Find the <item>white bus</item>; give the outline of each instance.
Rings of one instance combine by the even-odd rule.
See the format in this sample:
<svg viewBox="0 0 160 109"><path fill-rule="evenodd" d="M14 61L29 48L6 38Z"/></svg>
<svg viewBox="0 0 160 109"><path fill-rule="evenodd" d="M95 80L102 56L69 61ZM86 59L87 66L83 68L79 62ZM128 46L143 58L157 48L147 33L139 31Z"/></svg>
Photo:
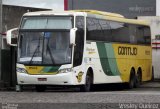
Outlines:
<svg viewBox="0 0 160 109"><path fill-rule="evenodd" d="M152 63L151 59L152 59L150 32L149 24L147 22L124 18L122 15L92 10L78 10L76 11L72 11L56 12L52 11L34 12L30 12L23 15L19 29L17 61L17 79L18 83L17 87L17 91L20 91L22 86L27 85L35 85L37 91L45 91L47 85L74 86L80 87L80 91L90 91L92 84L117 83L127 83L130 88L137 87L142 81L146 81L151 80L152 74Z"/></svg>

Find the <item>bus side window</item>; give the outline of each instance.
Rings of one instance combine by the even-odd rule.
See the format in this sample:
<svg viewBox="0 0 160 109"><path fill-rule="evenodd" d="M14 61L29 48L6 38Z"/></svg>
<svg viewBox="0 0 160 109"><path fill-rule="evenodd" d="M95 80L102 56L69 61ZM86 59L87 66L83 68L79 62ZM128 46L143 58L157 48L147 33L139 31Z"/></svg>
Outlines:
<svg viewBox="0 0 160 109"><path fill-rule="evenodd" d="M145 41L145 45L146 44L150 45L151 43L151 37L150 28L149 27L145 27L144 30L144 36L143 36Z"/></svg>
<svg viewBox="0 0 160 109"><path fill-rule="evenodd" d="M75 41L76 45L74 48L74 59L73 63L74 67L80 65L81 65L83 56L84 42L84 17L77 17L76 20L76 25L77 29L76 33L76 37Z"/></svg>
<svg viewBox="0 0 160 109"><path fill-rule="evenodd" d="M130 41L129 30L129 26L123 23L118 22L110 21L110 24L112 32L112 42L118 42L129 43Z"/></svg>
<svg viewBox="0 0 160 109"><path fill-rule="evenodd" d="M95 31L97 27L98 26L96 26L94 21L93 18L87 18L86 20L87 22L86 23L87 27L86 40L95 40L96 37L94 36L98 33L95 34Z"/></svg>
<svg viewBox="0 0 160 109"><path fill-rule="evenodd" d="M97 41L110 42L112 39L111 32L110 28L109 21L107 21L102 19L88 18L87 19L87 34L86 38L87 37L86 39L88 40Z"/></svg>
<svg viewBox="0 0 160 109"><path fill-rule="evenodd" d="M135 44L137 44L137 40L136 31L137 33L136 26L135 25L131 25L130 23L129 28L129 33L130 43Z"/></svg>
<svg viewBox="0 0 160 109"><path fill-rule="evenodd" d="M137 36L138 44L146 44L150 45L151 43L151 37L150 28L146 26L141 26L137 27Z"/></svg>

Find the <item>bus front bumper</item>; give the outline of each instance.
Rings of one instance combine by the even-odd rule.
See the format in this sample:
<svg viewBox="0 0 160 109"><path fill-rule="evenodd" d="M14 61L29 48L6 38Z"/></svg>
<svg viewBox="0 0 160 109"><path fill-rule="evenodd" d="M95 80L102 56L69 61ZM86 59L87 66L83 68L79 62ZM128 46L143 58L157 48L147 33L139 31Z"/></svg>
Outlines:
<svg viewBox="0 0 160 109"><path fill-rule="evenodd" d="M19 85L76 85L74 81L75 81L75 78L73 78L73 74L70 72L68 73L64 73L53 75L31 75L23 73L17 73L17 80Z"/></svg>

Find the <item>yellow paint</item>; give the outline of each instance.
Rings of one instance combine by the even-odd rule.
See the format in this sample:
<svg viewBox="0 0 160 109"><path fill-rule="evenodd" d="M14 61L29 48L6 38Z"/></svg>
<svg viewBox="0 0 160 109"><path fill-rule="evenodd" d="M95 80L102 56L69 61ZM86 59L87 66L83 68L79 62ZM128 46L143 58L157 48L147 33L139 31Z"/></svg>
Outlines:
<svg viewBox="0 0 160 109"><path fill-rule="evenodd" d="M129 80L131 68L134 67L135 69L135 73L137 73L139 66L142 70L142 81L146 81L151 79L152 74L151 70L152 72L152 51L151 46L142 46L126 44L113 44L114 51L117 63L118 68L120 73L121 73L121 77L123 82L128 82ZM122 55L120 53L118 50L119 50L119 47L130 47L133 51L133 48L137 48L137 54L135 55L128 54Z"/></svg>
<svg viewBox="0 0 160 109"><path fill-rule="evenodd" d="M41 74L45 74L50 75L48 74L54 75L52 74L57 74L59 72L45 72L43 71L44 67L42 66L25 66L28 73L29 74L34 75Z"/></svg>
<svg viewBox="0 0 160 109"><path fill-rule="evenodd" d="M88 52L88 54L95 54L97 52Z"/></svg>
<svg viewBox="0 0 160 109"><path fill-rule="evenodd" d="M124 18L124 16L116 13L107 12L103 11L93 10L71 10L69 11L80 12L85 12L93 14L101 15L106 16L110 16L117 17Z"/></svg>

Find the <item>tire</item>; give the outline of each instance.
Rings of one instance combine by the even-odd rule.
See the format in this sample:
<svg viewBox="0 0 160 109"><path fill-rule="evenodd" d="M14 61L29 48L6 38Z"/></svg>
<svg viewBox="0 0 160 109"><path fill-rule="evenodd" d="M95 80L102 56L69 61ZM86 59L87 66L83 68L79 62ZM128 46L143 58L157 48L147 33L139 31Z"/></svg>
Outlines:
<svg viewBox="0 0 160 109"><path fill-rule="evenodd" d="M91 87L93 78L91 77L89 71L88 72L86 76L85 85L81 86L80 89L81 92L87 92L91 91Z"/></svg>
<svg viewBox="0 0 160 109"><path fill-rule="evenodd" d="M36 91L39 92L44 92L46 90L46 86L42 85L37 85L36 87Z"/></svg>
<svg viewBox="0 0 160 109"><path fill-rule="evenodd" d="M135 77L135 86L134 84L135 88L137 88L141 85L142 81L142 76L140 72L138 71L137 75Z"/></svg>
<svg viewBox="0 0 160 109"><path fill-rule="evenodd" d="M127 88L129 89L133 89L135 85L135 75L133 70L131 70L130 77L130 79L128 83L127 84Z"/></svg>

